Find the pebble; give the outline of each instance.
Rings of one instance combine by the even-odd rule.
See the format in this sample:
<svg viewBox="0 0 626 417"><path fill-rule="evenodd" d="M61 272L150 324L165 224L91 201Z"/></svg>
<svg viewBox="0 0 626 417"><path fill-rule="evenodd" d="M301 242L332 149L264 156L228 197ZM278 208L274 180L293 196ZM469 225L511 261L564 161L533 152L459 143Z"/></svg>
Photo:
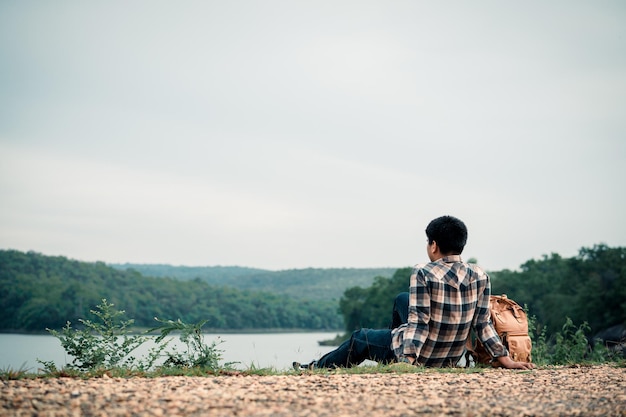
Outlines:
<svg viewBox="0 0 626 417"><path fill-rule="evenodd" d="M326 374L304 372L300 374L268 376L172 377L146 378L94 378L86 380L66 378L5 381L0 385L0 416L162 416L166 415L205 416L274 416L278 417L367 416L475 416L489 415L508 416L556 415L575 416L626 416L626 368L604 365L578 368L560 367L529 371L486 370L480 373L442 372L431 370L419 373L385 374L347 374L332 371Z"/></svg>

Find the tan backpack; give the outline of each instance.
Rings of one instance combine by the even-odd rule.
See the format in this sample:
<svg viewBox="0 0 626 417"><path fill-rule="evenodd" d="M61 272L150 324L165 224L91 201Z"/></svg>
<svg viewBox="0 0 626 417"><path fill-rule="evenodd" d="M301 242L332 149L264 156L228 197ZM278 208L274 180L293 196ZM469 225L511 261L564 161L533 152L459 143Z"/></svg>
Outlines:
<svg viewBox="0 0 626 417"><path fill-rule="evenodd" d="M528 321L526 312L514 301L509 299L504 294L501 296L490 296L490 307L491 319L496 331L509 352L511 359L515 361L526 362L532 362L531 352L532 348L532 343L528 333ZM467 339L466 366L469 366L469 355L472 356L476 364L492 364L495 368L500 364L496 361L492 362L492 358L479 340L474 336Z"/></svg>

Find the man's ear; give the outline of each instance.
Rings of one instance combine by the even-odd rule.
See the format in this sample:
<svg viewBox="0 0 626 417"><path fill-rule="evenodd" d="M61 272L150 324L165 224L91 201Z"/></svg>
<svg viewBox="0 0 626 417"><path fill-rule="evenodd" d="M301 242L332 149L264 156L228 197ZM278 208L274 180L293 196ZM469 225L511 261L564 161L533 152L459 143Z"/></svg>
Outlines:
<svg viewBox="0 0 626 417"><path fill-rule="evenodd" d="M429 247L431 258L432 260L436 260L442 257L439 246L438 246L437 242L433 240L430 246Z"/></svg>
<svg viewBox="0 0 626 417"><path fill-rule="evenodd" d="M433 253L433 254L439 250L439 248L437 243L434 239L430 245L431 253Z"/></svg>

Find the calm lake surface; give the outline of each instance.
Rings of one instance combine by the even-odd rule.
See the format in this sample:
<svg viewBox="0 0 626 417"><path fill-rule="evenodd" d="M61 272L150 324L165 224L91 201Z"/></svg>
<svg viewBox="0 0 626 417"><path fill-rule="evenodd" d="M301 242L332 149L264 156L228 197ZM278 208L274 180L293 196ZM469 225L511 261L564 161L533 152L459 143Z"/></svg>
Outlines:
<svg viewBox="0 0 626 417"><path fill-rule="evenodd" d="M293 361L306 362L318 358L334 348L327 346L319 346L318 342L334 338L338 333L320 332L316 333L289 333L211 334L204 334L204 341L208 346L214 341L221 341L217 348L222 352L223 362L240 362L233 367L240 369L246 369L252 366L259 368L271 367L277 370L283 370L290 369ZM0 334L0 369L11 368L15 370L22 368L34 372L43 367L36 360L53 361L59 368L71 362L72 358L66 354L58 339L49 335ZM148 351L150 347L147 342L136 351L136 357L143 357ZM172 343L179 342L177 336L172 336Z"/></svg>

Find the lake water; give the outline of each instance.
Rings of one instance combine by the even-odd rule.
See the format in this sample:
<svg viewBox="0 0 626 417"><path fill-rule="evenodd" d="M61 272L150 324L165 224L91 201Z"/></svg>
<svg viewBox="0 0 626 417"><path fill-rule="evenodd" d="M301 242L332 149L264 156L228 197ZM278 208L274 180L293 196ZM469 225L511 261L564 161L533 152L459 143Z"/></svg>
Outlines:
<svg viewBox="0 0 626 417"><path fill-rule="evenodd" d="M290 369L293 361L306 362L317 358L333 349L333 347L319 345L318 341L333 339L338 333L318 332L319 333L222 334L204 334L204 341L208 346L214 341L222 342L216 347L222 352L223 362L239 362L234 367L240 369L246 369L252 366L259 368L273 368L277 370L283 370ZM36 360L53 361L59 369L66 364L71 363L72 358L66 354L58 339L49 335L0 334L0 370L11 368L15 370L22 368L34 373L43 366ZM142 345L137 351L135 356L141 357L147 353L149 346ZM177 336L172 336L173 342L178 342Z"/></svg>

